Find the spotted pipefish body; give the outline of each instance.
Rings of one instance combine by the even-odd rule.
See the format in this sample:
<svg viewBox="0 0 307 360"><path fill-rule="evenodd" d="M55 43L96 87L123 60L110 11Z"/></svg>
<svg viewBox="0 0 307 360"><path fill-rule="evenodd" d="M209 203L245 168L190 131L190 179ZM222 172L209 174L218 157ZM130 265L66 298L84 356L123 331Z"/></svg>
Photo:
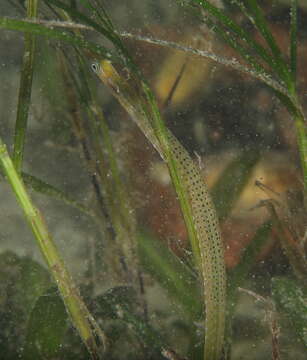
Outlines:
<svg viewBox="0 0 307 360"><path fill-rule="evenodd" d="M201 175L198 167L191 158L187 151L170 131L167 131L168 144L169 150L176 161L177 170L188 196L188 199L192 214L200 252L200 268L204 284L205 320L205 337L204 360L220 360L222 356L224 339L225 321L226 293L226 275L222 242L219 229L218 219L206 185ZM154 130L139 101L134 90L129 85L116 71L110 61L104 60L99 63L92 64L92 68L97 75L107 86L136 123L144 134L160 154L163 159L165 159L160 143L155 134Z"/></svg>

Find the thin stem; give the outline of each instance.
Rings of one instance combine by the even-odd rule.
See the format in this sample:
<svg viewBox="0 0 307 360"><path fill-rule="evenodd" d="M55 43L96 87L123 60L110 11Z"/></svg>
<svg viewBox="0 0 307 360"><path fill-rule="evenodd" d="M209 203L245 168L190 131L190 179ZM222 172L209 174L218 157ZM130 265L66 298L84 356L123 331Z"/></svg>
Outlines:
<svg viewBox="0 0 307 360"><path fill-rule="evenodd" d="M95 329L102 342L105 343L105 338L98 326L95 322L79 294L78 290L73 281L63 261L51 236L48 231L46 224L39 210L33 205L32 201L27 192L25 186L12 161L4 144L0 138L0 161L4 171L19 203L22 209L39 247L51 273L59 289L68 312L69 312L72 322L91 355L92 359L99 359L99 353L92 325Z"/></svg>
<svg viewBox="0 0 307 360"><path fill-rule="evenodd" d="M73 8L58 0L44 0L44 1L54 5L65 11L73 18L79 19L82 23L86 24L92 27L98 32L100 33L112 42L114 42L118 47L122 49L122 44L118 41L119 39L115 36L113 35L113 31L110 31L109 27L107 28L106 29L105 24L101 25L96 22L82 13Z"/></svg>
<svg viewBox="0 0 307 360"><path fill-rule="evenodd" d="M97 19L99 19L105 28L108 28L113 30L113 25L105 11L105 9L97 2L94 7L89 0L80 0L81 3L89 9L90 9Z"/></svg>
<svg viewBox="0 0 307 360"><path fill-rule="evenodd" d="M79 30L89 30L94 31L94 28L90 26L79 23L77 23L70 21L47 20L41 19L27 19L27 22L30 23L37 24L41 24L45 26L46 27L51 29L55 27L72 29Z"/></svg>
<svg viewBox="0 0 307 360"><path fill-rule="evenodd" d="M20 82L18 101L17 114L15 126L13 159L18 173L22 167L23 156L26 134L29 110L31 98L33 74L35 53L35 46L36 40L34 35L30 33L25 33L24 36L25 45L22 68ZM27 0L27 18L31 19L35 19L37 15L38 4L38 0Z"/></svg>
<svg viewBox="0 0 307 360"><path fill-rule="evenodd" d="M4 28L8 30L13 30L30 33L38 35L44 36L65 42L71 44L69 45L77 46L88 52L93 56L94 56L112 59L114 62L118 62L119 58L111 52L102 46L86 40L81 37L62 30L47 27L37 23L34 23L30 21L14 19L12 18L2 17L0 20L0 28Z"/></svg>
<svg viewBox="0 0 307 360"><path fill-rule="evenodd" d="M32 175L22 172L21 174L24 182L27 187L32 189L37 192L54 198L62 201L66 204L71 206L79 210L88 216L96 218L96 214L90 209L85 206L81 203L78 202L68 195L59 189L36 177Z"/></svg>
<svg viewBox="0 0 307 360"><path fill-rule="evenodd" d="M297 0L291 0L291 4L290 17L291 21L290 34L290 65L293 81L294 87L296 83L297 63Z"/></svg>
<svg viewBox="0 0 307 360"><path fill-rule="evenodd" d="M267 24L267 22L260 7L259 6L257 0L247 0L248 7L254 20L254 24L270 48L273 56L275 59L275 63L273 67L278 73L283 80L289 87L292 81L290 73L287 64L283 58L281 51Z"/></svg>
<svg viewBox="0 0 307 360"><path fill-rule="evenodd" d="M252 53L256 54L269 65L272 70L278 73L278 69L275 65L274 60L268 50L255 40L243 27L239 25L235 22L222 10L212 4L208 1L204 0L189 0L193 3L197 3L217 21L210 21L215 23L215 31L219 33L226 31L230 32L235 35L234 42L239 46L242 41L246 47L246 52ZM245 6L239 6L245 15L247 15L251 22L255 25L255 21L252 16L249 15ZM231 37L230 33L228 37ZM252 56L249 57L252 59Z"/></svg>
<svg viewBox="0 0 307 360"><path fill-rule="evenodd" d="M305 194L305 204L307 207L307 130L306 121L302 116L298 115L294 117L297 133L298 140L298 144L300 156L303 175L303 179Z"/></svg>
<svg viewBox="0 0 307 360"><path fill-rule="evenodd" d="M257 71L247 67L238 62L236 59L228 59L207 51L186 46L170 41L132 34L127 32L121 32L120 35L127 38L133 38L134 40L141 41L164 47L173 48L173 49L189 53L193 55L204 57L225 66L231 67L236 70L253 77L263 82L268 86L285 95L288 97L289 95L286 88L276 81L270 75L263 72Z"/></svg>
<svg viewBox="0 0 307 360"><path fill-rule="evenodd" d="M197 279L195 273L178 258L163 244L149 234L144 232L138 233L138 245L140 258L143 266L162 285L170 296L175 300L188 318L193 319L193 321L199 317L201 313L202 302L200 290L197 284Z"/></svg>

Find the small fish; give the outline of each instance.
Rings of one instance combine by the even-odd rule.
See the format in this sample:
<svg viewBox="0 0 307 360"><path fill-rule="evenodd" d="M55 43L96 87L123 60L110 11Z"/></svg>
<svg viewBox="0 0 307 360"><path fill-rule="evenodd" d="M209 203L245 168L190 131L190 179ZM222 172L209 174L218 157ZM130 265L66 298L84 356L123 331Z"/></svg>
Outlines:
<svg viewBox="0 0 307 360"><path fill-rule="evenodd" d="M226 276L223 246L219 229L218 219L206 185L201 175L199 168L194 162L186 150L172 133L168 130L167 134L169 149L172 155L176 160L176 166L180 177L184 185L184 189L187 194L193 217L193 221L197 235L200 254L200 268L204 283L204 290L205 312L206 316L205 325L205 341L204 358L207 360L220 360L222 355L224 340L226 305ZM106 86L109 87L114 95L136 123L144 134L160 154L163 159L165 158L158 139L147 115L140 97L133 88L118 73L109 60L102 60L101 62L92 64L92 69Z"/></svg>

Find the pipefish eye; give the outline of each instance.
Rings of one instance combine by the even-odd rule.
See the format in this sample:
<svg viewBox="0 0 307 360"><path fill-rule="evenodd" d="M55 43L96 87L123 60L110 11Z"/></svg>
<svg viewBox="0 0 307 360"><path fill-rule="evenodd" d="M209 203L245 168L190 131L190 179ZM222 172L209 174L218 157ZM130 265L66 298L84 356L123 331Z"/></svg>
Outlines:
<svg viewBox="0 0 307 360"><path fill-rule="evenodd" d="M91 64L91 69L97 74L98 73L100 69L100 65L96 62Z"/></svg>

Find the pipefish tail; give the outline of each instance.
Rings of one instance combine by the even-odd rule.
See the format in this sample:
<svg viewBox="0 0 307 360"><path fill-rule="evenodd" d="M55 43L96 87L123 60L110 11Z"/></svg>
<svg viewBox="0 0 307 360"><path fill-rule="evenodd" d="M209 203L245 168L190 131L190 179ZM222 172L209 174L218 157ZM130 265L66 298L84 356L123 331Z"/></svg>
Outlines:
<svg viewBox="0 0 307 360"><path fill-rule="evenodd" d="M176 166L189 202L200 253L199 265L204 285L205 318L205 337L204 360L220 360L222 356L224 339L226 298L226 274L224 261L223 246L220 234L217 216L206 185L198 168L186 150L171 132L167 131L168 148L176 162ZM129 83L120 76L108 59L98 63L93 64L92 68L103 83L107 86L136 123L144 134L160 154L162 158L166 159L149 117L144 108L143 100Z"/></svg>

